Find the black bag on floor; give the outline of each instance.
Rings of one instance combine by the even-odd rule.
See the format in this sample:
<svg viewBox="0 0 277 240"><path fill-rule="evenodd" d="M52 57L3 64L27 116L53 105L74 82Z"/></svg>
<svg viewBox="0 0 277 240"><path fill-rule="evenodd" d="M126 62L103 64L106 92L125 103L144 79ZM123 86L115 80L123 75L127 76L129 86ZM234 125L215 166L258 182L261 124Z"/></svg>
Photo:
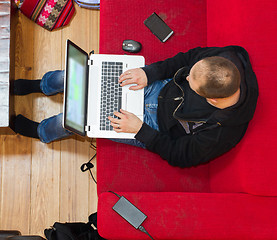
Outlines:
<svg viewBox="0 0 277 240"><path fill-rule="evenodd" d="M106 240L100 236L97 231L90 225L92 225L97 228L97 213L95 213L89 216L89 222L87 223L78 222L74 223L60 223L58 222L54 223L53 227L48 229L45 229L44 232L45 235L48 240Z"/></svg>

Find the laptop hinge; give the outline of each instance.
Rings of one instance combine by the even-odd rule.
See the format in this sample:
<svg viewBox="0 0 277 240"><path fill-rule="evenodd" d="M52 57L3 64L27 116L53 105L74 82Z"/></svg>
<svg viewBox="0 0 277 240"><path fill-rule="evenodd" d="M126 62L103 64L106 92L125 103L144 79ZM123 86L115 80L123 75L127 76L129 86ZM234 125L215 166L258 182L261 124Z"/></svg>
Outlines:
<svg viewBox="0 0 277 240"><path fill-rule="evenodd" d="M88 60L88 65L93 65L93 60L88 59L90 60Z"/></svg>
<svg viewBox="0 0 277 240"><path fill-rule="evenodd" d="M90 126L85 126L85 131L88 132L90 131Z"/></svg>

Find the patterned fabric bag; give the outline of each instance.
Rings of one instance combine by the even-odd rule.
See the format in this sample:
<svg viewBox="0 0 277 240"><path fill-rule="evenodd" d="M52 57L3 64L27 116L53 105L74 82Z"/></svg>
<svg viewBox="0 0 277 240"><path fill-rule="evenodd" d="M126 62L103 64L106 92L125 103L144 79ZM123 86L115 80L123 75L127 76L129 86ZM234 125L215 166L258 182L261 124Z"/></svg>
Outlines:
<svg viewBox="0 0 277 240"><path fill-rule="evenodd" d="M18 4L22 13L35 22L39 25L50 31L66 25L68 24L75 11L74 5L72 0L24 0L22 4Z"/></svg>

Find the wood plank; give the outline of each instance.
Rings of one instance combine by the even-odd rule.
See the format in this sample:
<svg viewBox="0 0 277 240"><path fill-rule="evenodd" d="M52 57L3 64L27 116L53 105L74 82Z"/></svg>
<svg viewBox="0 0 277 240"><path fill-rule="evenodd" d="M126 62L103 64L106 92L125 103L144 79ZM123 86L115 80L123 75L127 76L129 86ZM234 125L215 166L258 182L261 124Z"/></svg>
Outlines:
<svg viewBox="0 0 277 240"><path fill-rule="evenodd" d="M59 217L60 165L60 142L58 141L53 143L45 144L37 140L32 140L32 156L31 195L31 211L30 232L34 234L43 235L43 230L47 227L51 226L56 221L58 221ZM34 29L34 66L33 75L34 79L40 79L47 72L51 70L61 69L61 31L56 31L50 32L35 24ZM61 96L54 96L48 97L38 93L33 95L33 119L39 122L46 118L50 117L56 114L60 113L61 105Z"/></svg>
<svg viewBox="0 0 277 240"><path fill-rule="evenodd" d="M62 149L61 160L62 164L61 175L61 186L60 221L87 221L89 209L89 185L90 181L88 172L84 173L80 172L80 167L83 163L88 162L90 155L90 143L88 139L83 139L79 137L75 137L74 139L69 139L61 142ZM90 46L90 34L98 28L98 26L94 26L99 22L92 22L91 19L94 15L98 16L99 11L95 11L77 7L76 5L76 14L70 25L70 28L64 29L63 34L63 39L62 41L65 46L66 39L70 39L86 51L88 52L91 50ZM98 39L97 37L95 45L98 45ZM63 49L63 56L64 54L64 47Z"/></svg>
<svg viewBox="0 0 277 240"><path fill-rule="evenodd" d="M93 12L90 14L90 18L89 20L91 24L91 31L89 31L89 49L88 51L94 50L96 52L94 53L99 53L99 44L100 26L100 11L94 10L90 10Z"/></svg>
<svg viewBox="0 0 277 240"><path fill-rule="evenodd" d="M22 136L1 136L2 146L2 185L1 200L2 198L1 207L1 229L5 230L14 229L18 230L25 234L29 234L30 206L30 156L31 146L30 141L24 140Z"/></svg>
<svg viewBox="0 0 277 240"><path fill-rule="evenodd" d="M60 222L72 222L81 221L86 222L88 218L88 203L89 179L88 172L85 173L81 172L80 168L82 164L88 161L89 155L89 150L85 141L82 139L76 138L78 139L71 139L67 140L62 143L61 166L61 180L60 203Z"/></svg>
<svg viewBox="0 0 277 240"><path fill-rule="evenodd" d="M99 41L100 21L100 12L95 10L94 9L93 14L90 15L90 22L92 26L93 31L90 31L89 42L89 47L90 47L89 51L94 50L95 53L99 53ZM90 176L89 187L89 207L88 212L89 210L89 215L92 213L97 212L98 197L97 194L97 186L94 182ZM92 162L94 164L94 168L92 169L92 173L95 179L97 180L96 167L96 158L94 158ZM96 152L96 150L90 146L90 157L92 157ZM95 145L96 147L96 141L95 139L91 139L91 143Z"/></svg>
<svg viewBox="0 0 277 240"><path fill-rule="evenodd" d="M96 52L94 53L99 53L99 41L100 21L100 12L98 11L94 11L94 13L90 15L90 21L93 25L93 31L90 31L89 42L90 50L94 50ZM97 192L97 186L92 179L90 179L89 184L89 214L96 212L97 212L98 199ZM97 156L92 162L94 166L92 173L97 182L97 175L96 171L97 167L96 165L97 161L96 162ZM93 156L96 152L96 150L92 147L90 147L90 156ZM91 143L95 146L96 146L96 140L94 139L93 138Z"/></svg>
<svg viewBox="0 0 277 240"><path fill-rule="evenodd" d="M33 156L32 165L31 188L31 210L30 229L30 233L34 234L43 235L43 231L44 229L53 225L53 223L59 220L59 201L60 179L60 149L57 143L47 145L38 141L32 144L32 158Z"/></svg>
<svg viewBox="0 0 277 240"><path fill-rule="evenodd" d="M89 204L88 213L89 215L93 213L97 212L98 199L97 192L97 185L90 177L89 186ZM95 179L97 183L97 174L96 170L97 168L97 164L96 166L97 160L96 162L97 157L96 157L90 162L94 165L94 169L93 167L92 171L93 176ZM92 157L96 153L96 149L93 146L96 146L96 141L94 138L91 143L94 145L92 146L90 148L90 156Z"/></svg>
<svg viewBox="0 0 277 240"><path fill-rule="evenodd" d="M24 234L28 234L30 225L30 184L31 150L31 139L26 137L9 135L7 136L1 136L1 153L2 171L1 194L1 201L0 228L5 230L16 229L20 231ZM15 78L32 78L33 54L33 23L21 14L19 14L16 29L15 75ZM32 98L31 96L21 97L17 96L15 99L15 111L28 116L32 116L32 109L30 105Z"/></svg>
<svg viewBox="0 0 277 240"><path fill-rule="evenodd" d="M23 78L24 79L33 79L33 69L34 61L33 56L34 50L33 46L34 42L34 33L33 22L31 21L18 11L19 18L18 16L18 23L16 29L16 37L15 60L15 79ZM32 119L33 115L32 108L32 94L24 96L14 96L14 105L15 113L24 115L24 116Z"/></svg>

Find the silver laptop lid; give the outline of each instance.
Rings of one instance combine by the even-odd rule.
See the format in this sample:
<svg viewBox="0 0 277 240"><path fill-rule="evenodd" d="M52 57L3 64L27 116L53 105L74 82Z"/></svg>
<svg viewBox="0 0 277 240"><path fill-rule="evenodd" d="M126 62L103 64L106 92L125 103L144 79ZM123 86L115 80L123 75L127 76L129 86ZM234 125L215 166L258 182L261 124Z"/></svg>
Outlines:
<svg viewBox="0 0 277 240"><path fill-rule="evenodd" d="M64 90L64 109L63 124L64 128L73 132L80 135L85 136L86 134L85 128L87 120L87 115L88 81L88 54L83 50L75 44L69 40L67 40L66 49L65 77L64 82L65 83Z"/></svg>

